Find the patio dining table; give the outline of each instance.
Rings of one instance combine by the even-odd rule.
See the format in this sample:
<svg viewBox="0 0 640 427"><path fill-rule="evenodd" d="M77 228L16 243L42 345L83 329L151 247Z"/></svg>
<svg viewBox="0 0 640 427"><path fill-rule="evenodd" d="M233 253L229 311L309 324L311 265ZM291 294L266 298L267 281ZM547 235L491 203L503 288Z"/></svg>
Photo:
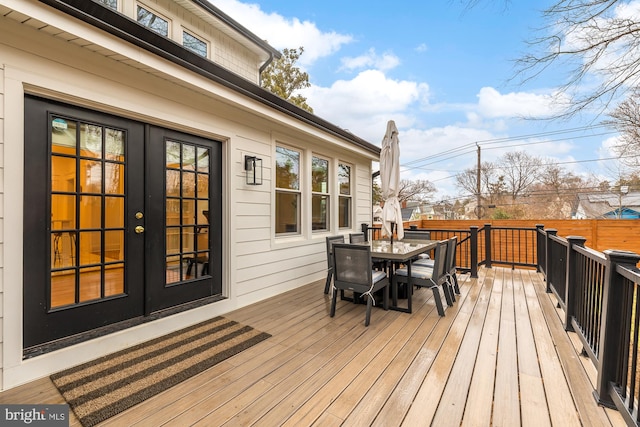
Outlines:
<svg viewBox="0 0 640 427"><path fill-rule="evenodd" d="M412 313L412 295L411 272L411 263L421 254L428 252L437 246L438 240L408 240L374 240L370 242L371 248L371 256L373 261L390 261L389 273L389 280L392 285L392 301L389 307L390 309L408 313ZM407 307L402 307L398 306L398 293L397 284L393 285L393 279L394 265L399 263L406 264L409 277L409 283L407 287Z"/></svg>

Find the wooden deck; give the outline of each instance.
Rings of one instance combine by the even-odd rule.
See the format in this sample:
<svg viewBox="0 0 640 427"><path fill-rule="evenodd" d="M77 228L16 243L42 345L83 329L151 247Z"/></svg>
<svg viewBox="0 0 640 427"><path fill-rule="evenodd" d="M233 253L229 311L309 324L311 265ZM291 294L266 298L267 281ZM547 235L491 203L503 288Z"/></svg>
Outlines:
<svg viewBox="0 0 640 427"><path fill-rule="evenodd" d="M430 290L420 289L414 293L414 313L408 314L374 308L370 327L364 327L364 306L339 300L336 317L328 317L330 299L323 294L324 282L317 282L225 315L230 318L272 334L271 338L101 424L105 426L241 426L248 425L271 426L343 425L348 426L546 426L624 426L624 422L618 412L597 406L592 395L595 374L590 361L578 355L574 339L563 330L553 298L544 292L543 278L532 270L480 269L478 280L460 274L461 293L453 307L447 308L445 317L438 317ZM0 403L61 403L65 402L47 378L0 394ZM72 415L71 425L79 425Z"/></svg>

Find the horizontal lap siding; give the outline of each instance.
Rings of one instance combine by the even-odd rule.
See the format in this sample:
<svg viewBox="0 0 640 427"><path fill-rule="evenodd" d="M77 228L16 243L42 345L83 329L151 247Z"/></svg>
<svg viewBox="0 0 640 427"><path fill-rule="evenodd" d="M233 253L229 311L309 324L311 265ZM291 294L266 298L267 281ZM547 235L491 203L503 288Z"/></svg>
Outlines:
<svg viewBox="0 0 640 427"><path fill-rule="evenodd" d="M365 183L369 182L371 154L319 129L293 119L204 78L56 12L44 9L36 2L16 2L44 22L54 21L58 28L20 24L24 21L3 17L10 10L0 5L0 161L0 347L1 389L100 356L102 352L147 339L163 330L177 327L213 314L218 314L326 277L325 236L335 232L309 233L290 239L276 239L273 230L274 185L271 181L275 140L273 133L285 134L294 142L302 141L309 150L319 146L328 157L352 164L357 172L354 221L365 219L370 210L359 198L371 199ZM137 328L97 339L94 343L32 359L28 364L22 363L21 332L19 326L21 319L23 250L12 248L4 258L3 242L18 242L21 227L16 208L22 206L22 185L4 186L4 152L14 182L23 180L22 155L23 111L24 87L36 94L111 114L177 130L223 142L223 218L214 220L223 221L223 280L226 299L176 316L172 319L149 323ZM255 155L263 160L263 185L249 186L245 184L244 155ZM15 207L7 211L8 221L5 233L4 198ZM80 42L83 38L92 42L85 49ZM2 143L11 141L7 151Z"/></svg>
<svg viewBox="0 0 640 427"><path fill-rule="evenodd" d="M5 102L4 91L4 69L0 62L0 354L3 354L3 348L4 338L2 333L4 320L3 302L4 292L4 284L3 280L4 274L4 199L4 114L4 106ZM3 389L2 380L1 381L2 375L0 375L0 390ZM2 359L0 357L0 367L1 363Z"/></svg>
<svg viewBox="0 0 640 427"><path fill-rule="evenodd" d="M244 297L248 301L258 300L260 295L272 294L324 278L327 266L325 237L338 233L345 234L360 230L360 223L371 223L371 172L370 161L360 161L325 147L321 153L316 153L315 146L306 138L277 137L255 130L248 131L233 138L234 150L232 157L234 164L231 219L233 226L231 247L234 254L232 259L234 276L231 280L235 296ZM301 150L303 156L316 155L329 158L336 165L343 162L352 166L352 189L353 223L351 229L337 229L337 217L332 217L332 231L314 232L306 229L310 215L304 201L307 196L305 189L307 176L301 176L302 212L301 235L275 237L274 223L275 207L273 207L275 184L272 180L274 163L272 144L280 144ZM244 170L244 155L254 155L262 159L263 175L263 185L246 185L246 174ZM331 202L331 211L337 209L338 195L335 189ZM305 174L303 159L301 173Z"/></svg>

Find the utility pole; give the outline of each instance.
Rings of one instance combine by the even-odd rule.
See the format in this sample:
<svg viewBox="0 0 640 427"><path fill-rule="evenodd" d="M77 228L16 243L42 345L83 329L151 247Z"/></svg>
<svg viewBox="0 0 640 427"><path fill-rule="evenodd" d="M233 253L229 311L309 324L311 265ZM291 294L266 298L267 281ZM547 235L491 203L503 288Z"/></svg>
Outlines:
<svg viewBox="0 0 640 427"><path fill-rule="evenodd" d="M477 149L477 175L476 180L477 178L477 205L476 209L477 215L477 219L481 219L481 162L481 148L476 141Z"/></svg>

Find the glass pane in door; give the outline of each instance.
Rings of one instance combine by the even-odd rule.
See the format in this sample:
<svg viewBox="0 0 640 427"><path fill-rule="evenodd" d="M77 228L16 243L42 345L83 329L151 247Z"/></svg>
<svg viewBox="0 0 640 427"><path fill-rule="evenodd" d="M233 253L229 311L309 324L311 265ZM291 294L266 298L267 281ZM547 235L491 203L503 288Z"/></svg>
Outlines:
<svg viewBox="0 0 640 427"><path fill-rule="evenodd" d="M49 307L53 309L72 306L125 293L124 274L124 203L125 131L91 123L87 123L64 117L51 118L51 164L50 229L51 283L49 295Z"/></svg>
<svg viewBox="0 0 640 427"><path fill-rule="evenodd" d="M165 213L166 277L166 284L177 284L181 282L209 275L208 267L209 259L209 176L210 148L184 142L169 141L165 142L165 203L166 209Z"/></svg>

